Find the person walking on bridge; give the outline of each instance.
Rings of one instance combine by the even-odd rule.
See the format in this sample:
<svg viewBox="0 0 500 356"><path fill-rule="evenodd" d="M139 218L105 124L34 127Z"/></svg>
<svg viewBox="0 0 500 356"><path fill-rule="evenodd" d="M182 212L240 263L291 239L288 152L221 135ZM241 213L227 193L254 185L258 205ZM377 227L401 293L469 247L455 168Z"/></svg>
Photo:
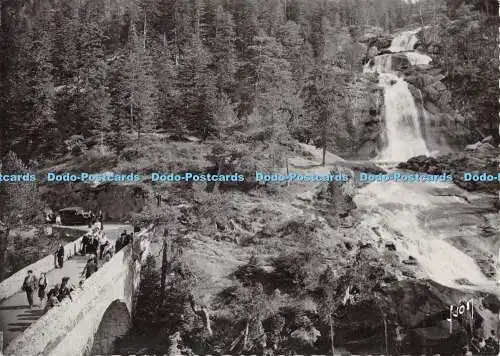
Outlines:
<svg viewBox="0 0 500 356"><path fill-rule="evenodd" d="M82 237L81 244L81 253L82 255L86 255L89 249L89 247L91 240L91 239L88 232Z"/></svg>
<svg viewBox="0 0 500 356"><path fill-rule="evenodd" d="M100 243L99 250L99 259L103 260L103 255L105 248L109 245L109 241L103 232L100 238L99 245Z"/></svg>
<svg viewBox="0 0 500 356"><path fill-rule="evenodd" d="M64 258L65 251L64 250L64 246L60 243L56 251L57 262L58 268L63 268Z"/></svg>
<svg viewBox="0 0 500 356"><path fill-rule="evenodd" d="M40 277L38 281L38 296L40 300L41 303L45 297L45 291L48 284L48 279L47 281L46 273L41 273Z"/></svg>
<svg viewBox="0 0 500 356"><path fill-rule="evenodd" d="M24 280L22 288L26 293L28 302L29 304L29 308L33 308L33 294L37 287L37 282L32 270L29 270L27 275Z"/></svg>

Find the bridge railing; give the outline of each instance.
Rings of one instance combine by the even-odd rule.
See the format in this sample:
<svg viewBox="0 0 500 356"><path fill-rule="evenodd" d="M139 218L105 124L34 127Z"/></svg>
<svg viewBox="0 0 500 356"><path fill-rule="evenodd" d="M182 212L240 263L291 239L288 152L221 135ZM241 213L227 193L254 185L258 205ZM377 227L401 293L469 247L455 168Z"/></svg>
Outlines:
<svg viewBox="0 0 500 356"><path fill-rule="evenodd" d="M94 315L101 305L106 303L106 297L102 293L119 293L118 281L124 282L125 277L129 271L124 267L124 263L130 264L134 263L134 251L136 246L143 247L142 241L148 241L145 237L154 231L154 225L150 225L134 236L134 245L125 247L117 253L85 282L82 289L77 288L72 294L72 301L68 299L63 300L59 305L53 308L24 331L24 333L12 341L4 351L5 356L17 355L36 355L40 354L49 355L67 335L71 332L85 319L81 332L80 338L86 338L90 332L84 331L90 329L96 331L102 315ZM78 349L78 342L83 344L88 340L73 340L76 354L81 354L82 350ZM144 257L144 253L138 254L137 257ZM90 323L88 318L93 319ZM145 252L141 247L141 252Z"/></svg>
<svg viewBox="0 0 500 356"><path fill-rule="evenodd" d="M54 254L51 254L41 259L36 262L25 267L15 273L0 283L0 302L20 292L20 291L28 270L32 270L35 275L39 276L43 272L47 272L53 270L55 267L55 262ZM85 231L82 230L82 235L74 241L69 243L64 246L66 252L70 251L70 253L65 253L65 260L74 253L72 252L77 250Z"/></svg>

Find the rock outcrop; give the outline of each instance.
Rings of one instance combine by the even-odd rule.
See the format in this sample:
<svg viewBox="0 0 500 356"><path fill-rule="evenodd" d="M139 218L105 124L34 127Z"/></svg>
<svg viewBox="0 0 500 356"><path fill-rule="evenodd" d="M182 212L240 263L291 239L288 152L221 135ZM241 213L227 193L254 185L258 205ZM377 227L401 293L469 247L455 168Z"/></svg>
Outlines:
<svg viewBox="0 0 500 356"><path fill-rule="evenodd" d="M349 89L349 93L352 105L358 106L357 110L361 114L353 118L352 124L354 141L356 145L352 151L348 153L341 152L344 157L348 157L353 155L361 159L369 159L374 157L377 153L382 144L381 139L383 128L383 90L377 87L372 78L364 77L360 77Z"/></svg>
<svg viewBox="0 0 500 356"><path fill-rule="evenodd" d="M453 153L436 157L418 156L412 158L405 162L399 164L397 168L411 170L417 172L432 174L438 174L447 173L452 174L454 183L465 190L472 191L484 191L496 194L500 187L500 182L496 181L481 181L465 180L464 173L498 175L500 159L498 158L500 154L500 149L491 145L492 137L487 137L483 141L467 146L464 153Z"/></svg>

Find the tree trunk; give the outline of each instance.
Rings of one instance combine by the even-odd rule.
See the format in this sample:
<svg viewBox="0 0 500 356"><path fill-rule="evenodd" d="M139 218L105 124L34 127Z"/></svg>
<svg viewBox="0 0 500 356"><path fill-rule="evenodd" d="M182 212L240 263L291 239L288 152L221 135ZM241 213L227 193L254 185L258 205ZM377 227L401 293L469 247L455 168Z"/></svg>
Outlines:
<svg viewBox="0 0 500 356"><path fill-rule="evenodd" d="M247 320L247 321L244 334L243 343L243 351L245 351L247 347L248 337L249 330L249 326L250 320Z"/></svg>
<svg viewBox="0 0 500 356"><path fill-rule="evenodd" d="M220 175L222 170L222 166L224 162L224 157L221 157L221 158L218 163L218 170L217 175ZM214 184L214 191L218 192L220 182L218 181L217 180Z"/></svg>
<svg viewBox="0 0 500 356"><path fill-rule="evenodd" d="M139 120L137 127L137 141L140 141L141 127L140 122Z"/></svg>
<svg viewBox="0 0 500 356"><path fill-rule="evenodd" d="M134 124L133 111L133 105L131 102L130 109L130 126L132 129L134 125L133 122Z"/></svg>
<svg viewBox="0 0 500 356"><path fill-rule="evenodd" d="M332 313L330 313L329 316L330 335L331 348L332 356L335 356L334 336L334 321L332 317Z"/></svg>
<svg viewBox="0 0 500 356"><path fill-rule="evenodd" d="M8 236L9 238L10 229L8 228L2 228L0 225L0 281L2 280L5 275L6 268L5 264L5 260L6 252L8 245Z"/></svg>
<svg viewBox="0 0 500 356"><path fill-rule="evenodd" d="M144 14L144 18L143 33L143 49L146 50L146 45L147 29L147 19L146 14Z"/></svg>
<svg viewBox="0 0 500 356"><path fill-rule="evenodd" d="M327 136L328 122L328 118L327 114L323 114L325 115L324 119L322 137L323 143L322 141L323 146L322 159L322 166L325 166L326 162L326 158L327 140Z"/></svg>
<svg viewBox="0 0 500 356"><path fill-rule="evenodd" d="M162 260L161 271L161 281L160 300L162 304L165 296L166 280L168 269L168 250L169 248L168 237L164 237L163 242Z"/></svg>
<svg viewBox="0 0 500 356"><path fill-rule="evenodd" d="M389 355L388 346L388 332L386 316L384 314L383 316L384 329L385 341L385 351L386 355Z"/></svg>

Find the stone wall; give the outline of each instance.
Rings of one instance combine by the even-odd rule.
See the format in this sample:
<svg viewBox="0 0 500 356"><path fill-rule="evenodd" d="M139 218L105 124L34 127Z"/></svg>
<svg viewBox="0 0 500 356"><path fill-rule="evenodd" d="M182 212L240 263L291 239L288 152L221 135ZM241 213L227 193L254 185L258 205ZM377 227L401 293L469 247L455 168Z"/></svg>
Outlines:
<svg viewBox="0 0 500 356"><path fill-rule="evenodd" d="M112 311L115 320L123 321L125 309L131 316L134 300L134 294L139 284L141 264L147 253L147 244L144 240L148 235L146 230L136 236L133 244L124 248L90 278L84 282L83 289L78 289L73 294L73 301L65 300L57 307L52 309L35 323L30 326L22 335L9 344L4 352L5 356L36 355L41 353L45 355L71 356L78 355L90 355L94 345L94 338L100 328L101 322L110 323L109 319L103 317L112 305L122 305L117 309ZM123 332L124 326L121 321L118 331ZM109 338L105 344L109 345Z"/></svg>
<svg viewBox="0 0 500 356"><path fill-rule="evenodd" d="M20 270L0 283L0 300L4 300L21 291L21 287L28 270L33 270L33 273L38 276L40 273L49 271L54 269L54 256L51 254L28 266ZM75 248L79 246L81 239L81 237L76 240L65 245L65 250L66 252L65 259L74 254ZM82 236L87 230L82 230L80 232Z"/></svg>

